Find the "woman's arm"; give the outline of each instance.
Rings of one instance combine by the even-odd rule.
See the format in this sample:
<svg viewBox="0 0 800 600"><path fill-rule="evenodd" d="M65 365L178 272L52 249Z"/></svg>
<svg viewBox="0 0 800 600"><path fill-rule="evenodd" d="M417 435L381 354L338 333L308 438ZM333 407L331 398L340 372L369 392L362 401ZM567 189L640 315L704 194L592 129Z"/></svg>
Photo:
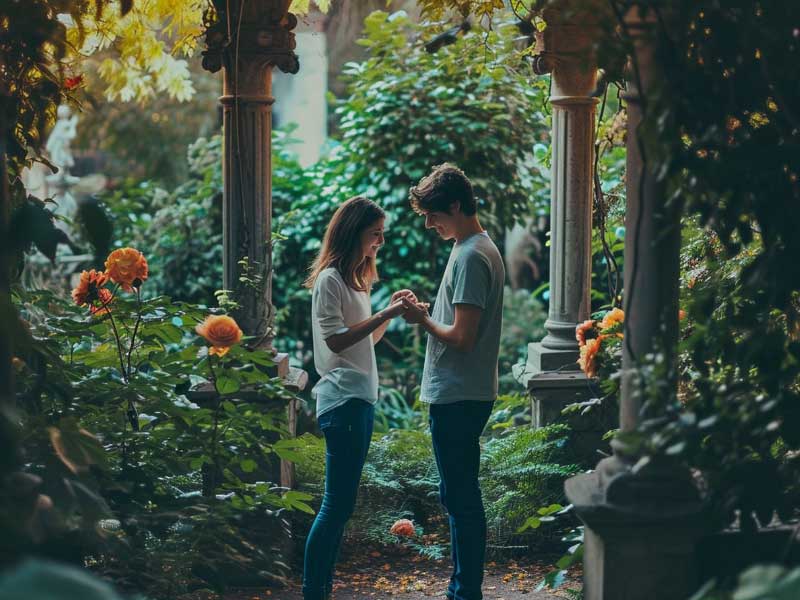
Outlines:
<svg viewBox="0 0 800 600"><path fill-rule="evenodd" d="M397 301L384 308L365 320L350 327L346 332L332 335L325 340L326 343L331 351L338 354L360 341L381 327L381 337L391 319L403 313L404 308L402 301Z"/></svg>
<svg viewBox="0 0 800 600"><path fill-rule="evenodd" d="M396 292L391 296L390 305L400 300L404 297L415 303L417 302L416 295L410 290L404 289ZM383 337L388 327L390 320L387 320L379 326L373 333L373 344L377 344Z"/></svg>

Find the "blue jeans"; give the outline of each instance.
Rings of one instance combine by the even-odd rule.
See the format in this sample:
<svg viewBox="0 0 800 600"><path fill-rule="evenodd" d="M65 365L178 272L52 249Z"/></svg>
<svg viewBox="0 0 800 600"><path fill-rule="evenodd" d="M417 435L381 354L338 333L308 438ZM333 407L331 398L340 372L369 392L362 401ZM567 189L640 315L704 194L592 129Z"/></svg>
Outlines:
<svg viewBox="0 0 800 600"><path fill-rule="evenodd" d="M440 476L440 499L449 516L453 570L446 595L450 600L481 600L486 540L486 519L478 478L480 462L480 448L479 439L491 413L494 402L482 401L462 401L449 404L431 404L429 420L434 454Z"/></svg>
<svg viewBox="0 0 800 600"><path fill-rule="evenodd" d="M360 478L372 435L374 412L374 406L360 399L350 399L346 403L331 410L319 417L319 426L326 440L326 467L325 490L322 502L306 541L304 562L303 593L304 600L321 600L331 593L333 571L345 526L354 510Z"/></svg>

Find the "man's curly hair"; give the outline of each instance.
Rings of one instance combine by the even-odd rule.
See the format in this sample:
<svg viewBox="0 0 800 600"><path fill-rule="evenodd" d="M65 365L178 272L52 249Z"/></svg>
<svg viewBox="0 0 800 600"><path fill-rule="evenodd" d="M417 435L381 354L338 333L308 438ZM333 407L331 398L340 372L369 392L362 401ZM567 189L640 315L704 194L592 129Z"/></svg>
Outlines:
<svg viewBox="0 0 800 600"><path fill-rule="evenodd" d="M477 210L472 184L461 169L450 163L444 163L433 168L430 174L421 179L418 185L410 188L409 198L413 210L420 215L430 212L442 212L450 214L452 203L458 203L463 214L469 216L474 215Z"/></svg>

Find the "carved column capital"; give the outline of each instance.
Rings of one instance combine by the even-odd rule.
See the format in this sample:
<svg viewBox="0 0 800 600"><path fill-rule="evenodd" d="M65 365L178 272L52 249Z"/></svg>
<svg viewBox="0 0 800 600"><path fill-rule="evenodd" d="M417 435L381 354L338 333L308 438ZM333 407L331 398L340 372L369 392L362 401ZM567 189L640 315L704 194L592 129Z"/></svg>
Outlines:
<svg viewBox="0 0 800 600"><path fill-rule="evenodd" d="M288 11L291 0L214 0L216 19L208 25L205 36L206 48L203 52L203 68L215 73L223 67L230 71L235 63L263 70L275 66L287 73L298 73L299 62L294 50L296 46L295 35L292 30L297 26L297 17ZM246 80L242 78L242 86L246 85Z"/></svg>
<svg viewBox="0 0 800 600"><path fill-rule="evenodd" d="M566 97L589 96L595 91L597 80L597 66L595 56L595 44L601 33L600 20L606 9L605 4L595 1L558 0L548 4L541 14L546 24L545 30L535 32L536 43L534 51L533 70L538 74L552 73L554 76L552 97Z"/></svg>

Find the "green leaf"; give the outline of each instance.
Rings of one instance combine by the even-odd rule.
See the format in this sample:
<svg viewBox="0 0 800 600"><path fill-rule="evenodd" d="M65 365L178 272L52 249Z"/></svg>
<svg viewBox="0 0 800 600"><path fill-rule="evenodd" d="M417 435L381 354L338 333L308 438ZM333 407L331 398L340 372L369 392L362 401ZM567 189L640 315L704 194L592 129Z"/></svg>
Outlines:
<svg viewBox="0 0 800 600"><path fill-rule="evenodd" d="M216 381L216 388L220 394L225 395L232 394L240 390L240 385L238 381L232 377L224 376L220 376Z"/></svg>
<svg viewBox="0 0 800 600"><path fill-rule="evenodd" d="M275 363L273 357L270 353L263 351L255 351L244 353L243 360L251 362L258 365L270 367L275 366Z"/></svg>
<svg viewBox="0 0 800 600"><path fill-rule="evenodd" d="M251 459L245 459L240 462L240 466L242 470L246 473L251 473L256 470L257 466L258 466L255 460Z"/></svg>
<svg viewBox="0 0 800 600"><path fill-rule="evenodd" d="M171 323L163 323L156 325L149 325L145 328L148 335L154 335L166 343L180 343L183 338L183 331L178 327Z"/></svg>
<svg viewBox="0 0 800 600"><path fill-rule="evenodd" d="M527 518L525 522L517 529L517 533L522 533L529 529L535 529L539 528L542 522L540 518L535 516L532 516Z"/></svg>
<svg viewBox="0 0 800 600"><path fill-rule="evenodd" d="M273 444L272 450L282 459L294 462L299 461L303 459L303 455L298 451L304 447L304 443L301 439L295 438L293 439L282 439Z"/></svg>
<svg viewBox="0 0 800 600"><path fill-rule="evenodd" d="M77 363L81 363L90 368L109 367L119 367L119 359L116 345L110 342L106 342L95 347L89 351L75 352L72 357L73 361Z"/></svg>
<svg viewBox="0 0 800 600"><path fill-rule="evenodd" d="M313 515L315 513L314 509L305 502L305 501L313 499L313 495L302 492L292 490L285 493L282 497L283 502L287 508L294 509L298 509L305 513Z"/></svg>

